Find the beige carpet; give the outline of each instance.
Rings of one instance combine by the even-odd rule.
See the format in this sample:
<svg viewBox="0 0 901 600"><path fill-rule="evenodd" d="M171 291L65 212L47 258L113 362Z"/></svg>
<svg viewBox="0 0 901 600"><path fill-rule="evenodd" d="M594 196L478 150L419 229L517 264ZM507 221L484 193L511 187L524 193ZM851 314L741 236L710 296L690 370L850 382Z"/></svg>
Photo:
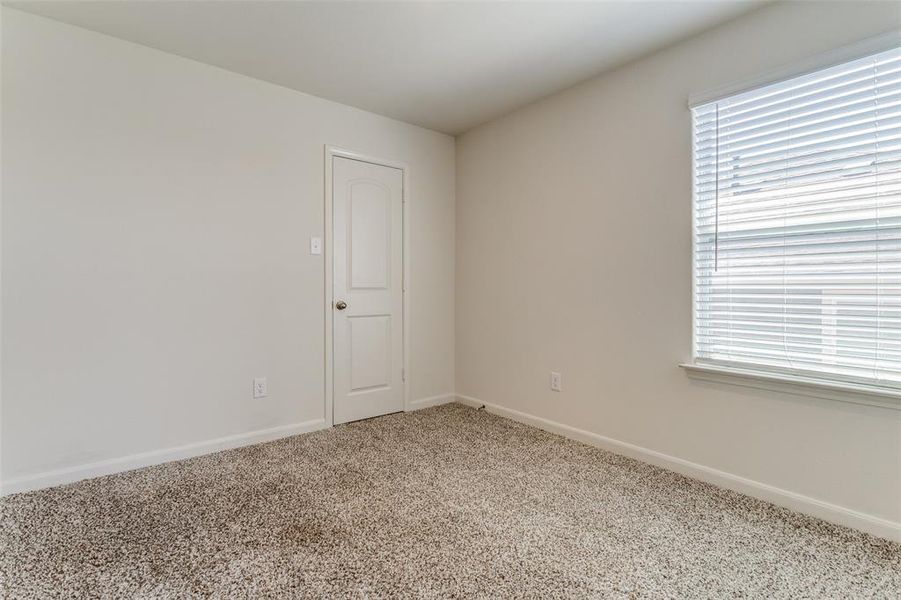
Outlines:
<svg viewBox="0 0 901 600"><path fill-rule="evenodd" d="M838 527L456 404L405 414L399 414L269 443L0 500L0 595L4 598L362 597L901 598L901 546Z"/></svg>

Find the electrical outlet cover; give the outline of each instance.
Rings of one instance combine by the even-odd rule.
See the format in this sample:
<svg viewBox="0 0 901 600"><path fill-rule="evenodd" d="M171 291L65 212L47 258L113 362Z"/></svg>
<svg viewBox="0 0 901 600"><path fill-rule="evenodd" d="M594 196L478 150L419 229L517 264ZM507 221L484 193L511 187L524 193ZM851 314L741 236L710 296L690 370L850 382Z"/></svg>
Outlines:
<svg viewBox="0 0 901 600"><path fill-rule="evenodd" d="M262 398L268 396L268 388L267 379L264 377L259 377L253 379L253 398Z"/></svg>
<svg viewBox="0 0 901 600"><path fill-rule="evenodd" d="M558 392L562 391L562 375L558 372L551 372L550 383L550 387L552 391L556 391Z"/></svg>

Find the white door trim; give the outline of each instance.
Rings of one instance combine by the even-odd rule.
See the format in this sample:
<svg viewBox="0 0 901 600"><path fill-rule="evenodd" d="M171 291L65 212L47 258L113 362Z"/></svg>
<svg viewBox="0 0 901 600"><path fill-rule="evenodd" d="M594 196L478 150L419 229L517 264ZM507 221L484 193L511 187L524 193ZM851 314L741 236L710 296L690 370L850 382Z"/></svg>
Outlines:
<svg viewBox="0 0 901 600"><path fill-rule="evenodd" d="M400 169L403 173L403 199L402 203L403 225L402 239L403 249L403 280L402 284L403 300L403 380L404 411L411 411L410 330L410 231L409 207L410 203L409 168L407 163L363 154L358 152L327 144L324 148L325 169L324 226L324 306L325 321L324 344L325 385L324 396L324 417L327 428L333 426L334 405L333 304L334 251L333 244L333 193L332 184L333 158L340 157Z"/></svg>

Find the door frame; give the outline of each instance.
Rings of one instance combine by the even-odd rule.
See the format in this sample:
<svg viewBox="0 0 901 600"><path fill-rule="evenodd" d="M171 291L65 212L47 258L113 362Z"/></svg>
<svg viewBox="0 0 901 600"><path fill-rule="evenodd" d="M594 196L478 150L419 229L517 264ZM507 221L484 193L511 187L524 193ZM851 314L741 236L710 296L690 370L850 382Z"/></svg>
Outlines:
<svg viewBox="0 0 901 600"><path fill-rule="evenodd" d="M334 267L333 222L333 186L332 179L334 158L344 158L402 170L402 255L403 259L402 288L403 309L402 320L402 348L403 390L404 412L411 410L410 359L410 231L409 207L410 203L409 182L409 165L404 162L376 157L337 146L326 144L324 148L325 175L324 186L324 231L323 236L324 274L324 363L325 367L324 418L327 427L332 427L334 422L334 329L333 290Z"/></svg>

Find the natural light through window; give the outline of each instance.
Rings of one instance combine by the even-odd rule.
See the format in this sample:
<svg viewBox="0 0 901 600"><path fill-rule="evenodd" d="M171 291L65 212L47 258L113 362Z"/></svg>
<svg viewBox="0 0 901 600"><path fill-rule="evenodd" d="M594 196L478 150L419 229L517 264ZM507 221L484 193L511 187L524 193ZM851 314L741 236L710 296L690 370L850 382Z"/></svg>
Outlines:
<svg viewBox="0 0 901 600"><path fill-rule="evenodd" d="M890 386L901 386L901 52L899 48L709 103L693 107L694 181L694 314L695 362Z"/></svg>

